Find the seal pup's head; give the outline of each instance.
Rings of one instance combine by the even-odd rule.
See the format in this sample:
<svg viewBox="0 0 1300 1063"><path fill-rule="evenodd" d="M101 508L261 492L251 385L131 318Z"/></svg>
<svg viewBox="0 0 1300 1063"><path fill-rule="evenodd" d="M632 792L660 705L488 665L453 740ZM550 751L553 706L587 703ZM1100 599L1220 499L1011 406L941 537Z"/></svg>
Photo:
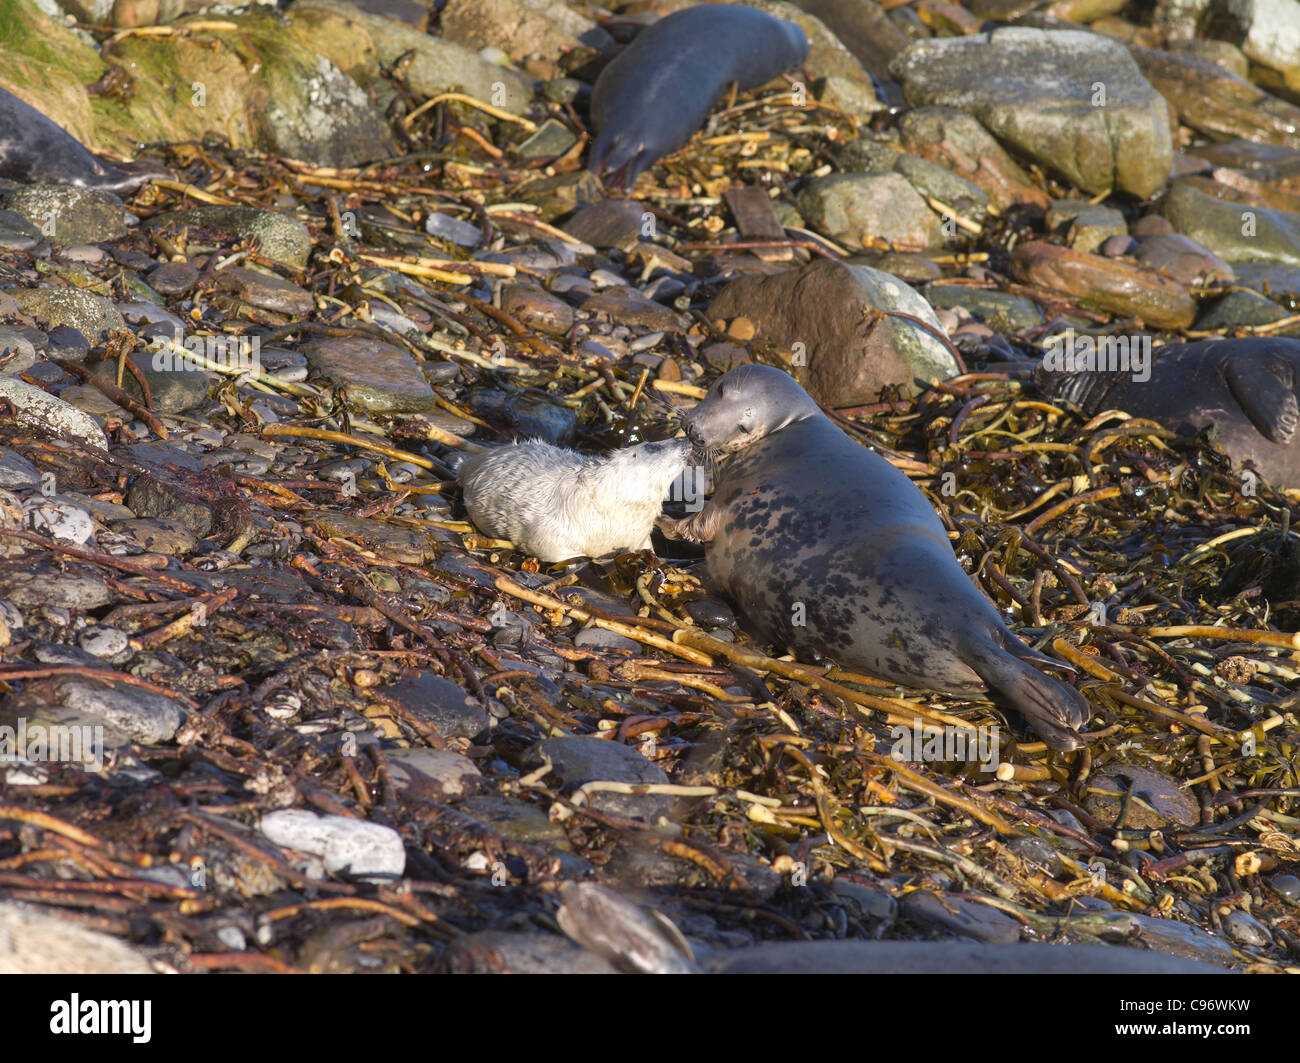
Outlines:
<svg viewBox="0 0 1300 1063"><path fill-rule="evenodd" d="M644 443L610 452L607 456L590 466L586 473L589 482L598 488L611 506L645 507L652 504L656 514L671 485L684 470L693 448L692 443L683 437Z"/></svg>
<svg viewBox="0 0 1300 1063"><path fill-rule="evenodd" d="M760 365L746 365L729 371L715 381L704 400L681 418L682 428L699 451L707 453L726 453L741 450L795 422L819 415L820 411L815 402L790 375L777 368Z"/></svg>

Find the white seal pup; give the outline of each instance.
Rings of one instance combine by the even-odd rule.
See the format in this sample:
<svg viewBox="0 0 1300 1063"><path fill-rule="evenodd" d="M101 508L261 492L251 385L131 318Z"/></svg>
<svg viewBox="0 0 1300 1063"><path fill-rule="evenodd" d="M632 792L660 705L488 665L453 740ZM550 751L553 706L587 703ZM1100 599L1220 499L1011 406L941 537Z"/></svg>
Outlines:
<svg viewBox="0 0 1300 1063"><path fill-rule="evenodd" d="M507 445L468 456L456 474L463 491L465 506L474 524L488 536L510 540L523 551L549 563L576 557L601 557L618 552L651 548L651 533L669 487L685 468L693 448L688 440L679 438L616 450L603 457L589 456L536 440Z"/></svg>

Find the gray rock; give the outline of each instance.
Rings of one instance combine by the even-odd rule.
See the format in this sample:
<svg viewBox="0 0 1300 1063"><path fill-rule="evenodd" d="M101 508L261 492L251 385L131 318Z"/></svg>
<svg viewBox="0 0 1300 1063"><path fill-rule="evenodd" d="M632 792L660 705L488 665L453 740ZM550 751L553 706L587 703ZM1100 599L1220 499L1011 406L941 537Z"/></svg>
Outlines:
<svg viewBox="0 0 1300 1063"><path fill-rule="evenodd" d="M153 969L146 957L117 938L82 926L59 915L23 904L0 902L0 975L99 975L153 974Z"/></svg>
<svg viewBox="0 0 1300 1063"><path fill-rule="evenodd" d="M378 340L361 337L331 337L312 341L303 348L314 376L323 378L337 386L346 387L350 400L368 411L379 413L406 413L423 411L436 404L433 391L409 352Z"/></svg>
<svg viewBox="0 0 1300 1063"><path fill-rule="evenodd" d="M43 327L50 328L66 326L76 329L94 342L100 342L107 333L125 328L125 319L109 300L78 288L62 287L58 288L12 289L7 292L17 300L23 312L33 318Z"/></svg>
<svg viewBox="0 0 1300 1063"><path fill-rule="evenodd" d="M914 42L893 61L890 71L902 82L908 102L914 106L937 104L957 107L979 119L996 136L1091 194L1116 189L1146 199L1164 184L1172 169L1173 147L1166 102L1143 78L1123 44L1091 33L1011 27L984 34Z"/></svg>
<svg viewBox="0 0 1300 1063"><path fill-rule="evenodd" d="M150 745L170 741L186 716L184 708L172 699L134 685L112 683L72 676L54 678L50 683L55 701L71 709L100 717L141 744Z"/></svg>
<svg viewBox="0 0 1300 1063"><path fill-rule="evenodd" d="M401 876L405 869L405 849L400 835L391 828L363 820L334 815L320 815L306 810L286 809L263 815L259 826L262 834L276 844L320 857L327 871L355 876Z"/></svg>
<svg viewBox="0 0 1300 1063"><path fill-rule="evenodd" d="M944 245L945 234L940 220L922 196L901 173L887 173L880 175L839 174L816 179L808 183L798 198L798 207L810 226L841 243L855 247L872 247L872 240L885 240L893 246L916 250Z"/></svg>
<svg viewBox="0 0 1300 1063"><path fill-rule="evenodd" d="M297 284L265 271L241 267L231 267L217 272L212 280L217 289L231 292L237 299L248 304L296 318L310 314L315 308L315 297Z"/></svg>
<svg viewBox="0 0 1300 1063"><path fill-rule="evenodd" d="M909 921L922 927L991 943L1012 943L1020 940L1020 922L989 906L950 893L939 895L923 889L905 895L901 905L902 916Z"/></svg>
<svg viewBox="0 0 1300 1063"><path fill-rule="evenodd" d="M488 712L457 684L427 672L423 672L382 688L383 697L397 701L405 710L436 729L442 738L464 737L473 738L487 729L489 722Z"/></svg>
<svg viewBox="0 0 1300 1063"><path fill-rule="evenodd" d="M84 611L107 605L114 600L114 595L101 577L91 572L71 568L59 570L43 566L33 569L28 562L21 567L0 566L0 594L22 609L48 605L66 609Z"/></svg>
<svg viewBox="0 0 1300 1063"><path fill-rule="evenodd" d="M890 941L868 942L822 941L771 943L717 956L710 968L717 974L966 974L975 975L998 974L1223 974L1217 966L1130 948L1099 946L1077 946L1028 943L1014 944Z"/></svg>
<svg viewBox="0 0 1300 1063"><path fill-rule="evenodd" d="M311 238L305 226L295 218L279 212L244 206L209 205L169 212L153 217L148 223L149 228L157 231L174 232L187 227L197 231L215 231L229 234L232 242L255 239L260 242L263 255L272 260L297 268L305 268L311 246ZM191 233L191 244L195 243L195 233Z"/></svg>
<svg viewBox="0 0 1300 1063"><path fill-rule="evenodd" d="M564 155L578 140L566 125L554 119L548 119L514 149L520 158L529 160Z"/></svg>
<svg viewBox="0 0 1300 1063"><path fill-rule="evenodd" d="M17 452L6 448L0 448L0 489L17 490L39 487L42 481L42 475L34 464Z"/></svg>
<svg viewBox="0 0 1300 1063"><path fill-rule="evenodd" d="M936 307L945 308L962 307L997 332L1010 333L1042 324L1045 320L1039 305L1027 297L1009 293L963 285L933 284L926 291L926 298Z"/></svg>
<svg viewBox="0 0 1300 1063"><path fill-rule="evenodd" d="M445 92L460 92L513 113L522 115L531 100L531 82L525 75L499 67L468 48L377 15L367 13L339 0L301 0L293 6L294 25L303 33L309 46L326 55L347 73L364 82L370 76L380 84L380 70L400 70L400 82L407 91L420 96L435 96ZM361 67L367 50L373 59L366 70ZM333 30L341 20L347 31L336 35Z"/></svg>
<svg viewBox="0 0 1300 1063"><path fill-rule="evenodd" d="M29 370L37 361L37 352L36 345L27 333L35 331L11 326L0 326L0 375L9 376L17 376Z"/></svg>
<svg viewBox="0 0 1300 1063"><path fill-rule="evenodd" d="M1054 201L1049 205L1045 220L1046 227L1050 232L1066 226L1066 234L1068 245L1076 250L1090 253L1097 251L1106 240L1113 236L1127 236L1127 225L1123 215L1119 210L1099 204L1093 204L1086 200L1067 199Z"/></svg>
<svg viewBox="0 0 1300 1063"><path fill-rule="evenodd" d="M0 248L20 251L29 250L41 242L42 237L39 229L21 214L11 210L0 210Z"/></svg>
<svg viewBox="0 0 1300 1063"><path fill-rule="evenodd" d="M65 401L19 379L0 377L0 398L8 399L17 410L20 423L50 431L61 437L101 450L108 450L108 440L103 430L93 417Z"/></svg>
<svg viewBox="0 0 1300 1063"><path fill-rule="evenodd" d="M8 194L8 207L25 217L53 244L74 245L116 240L126 235L124 204L117 196L107 192L68 185L24 185Z"/></svg>
<svg viewBox="0 0 1300 1063"><path fill-rule="evenodd" d="M428 749L390 750L386 755L394 785L400 791L418 800L440 801L448 797L462 796L472 791L481 774L476 766L468 758L453 752Z"/></svg>
<svg viewBox="0 0 1300 1063"><path fill-rule="evenodd" d="M848 172L876 175L893 172L899 173L923 196L933 197L971 221L982 223L986 215L989 195L980 187L943 166L900 150L884 142L867 137L860 137L849 142L836 154L841 167Z"/></svg>
<svg viewBox="0 0 1300 1063"><path fill-rule="evenodd" d="M588 783L600 781L630 784L661 784L669 782L663 770L635 749L603 739L589 736L571 736L543 740L530 749L529 762L540 765L545 757L552 761L552 772L568 792ZM673 799L666 795L641 795L594 791L589 794L590 807L598 811L624 817L654 820L670 811Z"/></svg>
<svg viewBox="0 0 1300 1063"><path fill-rule="evenodd" d="M1230 263L1264 261L1300 267L1300 215L1290 212L1227 202L1208 195L1184 183L1175 182L1161 207L1161 212L1179 233L1188 237Z"/></svg>

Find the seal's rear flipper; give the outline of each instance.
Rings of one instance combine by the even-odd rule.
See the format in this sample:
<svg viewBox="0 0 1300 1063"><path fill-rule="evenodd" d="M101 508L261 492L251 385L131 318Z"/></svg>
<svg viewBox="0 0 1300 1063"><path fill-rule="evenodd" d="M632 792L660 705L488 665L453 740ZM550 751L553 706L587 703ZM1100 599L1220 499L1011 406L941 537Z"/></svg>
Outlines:
<svg viewBox="0 0 1300 1063"><path fill-rule="evenodd" d="M1017 657L991 644L974 652L967 662L991 690L1001 694L1029 723L1035 732L1054 750L1066 751L1082 747L1084 743L1077 730L1090 718L1090 707L1078 691L1044 674Z"/></svg>

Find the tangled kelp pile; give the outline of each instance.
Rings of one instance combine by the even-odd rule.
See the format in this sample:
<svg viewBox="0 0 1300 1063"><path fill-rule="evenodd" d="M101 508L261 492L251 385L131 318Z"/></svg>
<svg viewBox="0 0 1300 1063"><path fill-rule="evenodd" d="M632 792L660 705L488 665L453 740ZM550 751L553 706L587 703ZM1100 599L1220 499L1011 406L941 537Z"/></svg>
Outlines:
<svg viewBox="0 0 1300 1063"><path fill-rule="evenodd" d="M877 447L928 491L968 568L1026 640L1072 664L1095 711L1086 752L1059 760L990 703L897 689L815 663L778 660L740 636L683 548L547 570L457 520L445 448L535 433L595 450L671 433L671 416L651 396L688 403L719 369L702 353L714 342L780 360L733 323L723 332L702 310L722 279L766 255L839 257L836 246L808 232L736 239L720 196L755 165L776 188L822 164L844 118L795 107L785 92L725 109L715 130L655 170L659 186L639 188L634 240L575 236L554 222L580 202L577 155L506 166L499 146L536 131L505 115L447 100L405 122L415 141L447 147L357 171L327 170L189 145L170 156L178 181L155 183L131 203L144 223L92 262L6 250L8 280L52 279L136 308L86 367L64 355L52 328L32 380L106 395L107 446L41 429L18 410L2 424L14 506L5 519L3 721L111 721L103 766L7 764L0 817L0 888L181 970L605 969L607 962L567 944L555 917L564 882L597 881L669 915L702 958L766 941L952 937L1128 944L1249 970L1278 970L1299 960L1295 680L1300 573L1290 498L1236 476L1212 446L1112 412L1088 419L1037 398L1018 371L977 372L836 414L844 430ZM157 368L150 325L174 323L192 333L258 338L261 367L201 363L228 376L202 401L159 413L178 376ZM307 809L373 828L342 860L284 816ZM1024 219L991 229L945 265L979 265L993 284ZM289 210L305 224L306 244L279 237L229 207ZM928 740L995 733L996 759L982 766ZM20 518L46 483L56 492L40 523ZM84 538L64 536L72 506L94 518ZM1036 331L1007 329L1004 340L1027 352ZM575 311L556 294L589 284Z"/></svg>

